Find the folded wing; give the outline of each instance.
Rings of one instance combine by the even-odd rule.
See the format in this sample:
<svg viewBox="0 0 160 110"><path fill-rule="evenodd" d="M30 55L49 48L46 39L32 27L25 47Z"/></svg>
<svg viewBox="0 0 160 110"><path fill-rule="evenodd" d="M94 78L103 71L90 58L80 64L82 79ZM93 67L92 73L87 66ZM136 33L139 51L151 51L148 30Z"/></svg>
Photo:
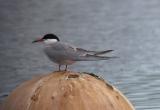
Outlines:
<svg viewBox="0 0 160 110"><path fill-rule="evenodd" d="M76 48L77 52L81 52L86 53L93 55L100 55L108 53L113 51L115 50L111 50L99 51L95 51L87 50L80 48Z"/></svg>
<svg viewBox="0 0 160 110"><path fill-rule="evenodd" d="M107 60L113 58L118 58L116 57L102 56L101 55L114 51L112 50L98 51L93 51L87 50L80 48L76 48L77 53L80 53L76 60L79 61L90 61L103 60Z"/></svg>

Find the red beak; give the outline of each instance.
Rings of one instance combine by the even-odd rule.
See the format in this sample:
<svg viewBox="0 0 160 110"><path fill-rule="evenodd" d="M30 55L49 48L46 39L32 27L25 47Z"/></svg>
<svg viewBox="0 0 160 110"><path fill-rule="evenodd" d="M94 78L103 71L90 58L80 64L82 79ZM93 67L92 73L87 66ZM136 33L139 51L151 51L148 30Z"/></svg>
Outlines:
<svg viewBox="0 0 160 110"><path fill-rule="evenodd" d="M43 41L42 37L41 39L34 40L32 43L42 42Z"/></svg>

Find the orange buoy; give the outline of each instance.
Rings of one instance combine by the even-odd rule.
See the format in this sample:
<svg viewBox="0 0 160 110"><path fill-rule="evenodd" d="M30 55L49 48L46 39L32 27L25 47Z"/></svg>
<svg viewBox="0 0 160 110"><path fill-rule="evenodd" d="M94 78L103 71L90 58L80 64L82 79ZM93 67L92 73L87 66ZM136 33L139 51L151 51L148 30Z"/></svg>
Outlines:
<svg viewBox="0 0 160 110"><path fill-rule="evenodd" d="M25 82L16 88L6 99L3 103L2 106L2 110L134 110L134 109L131 103L124 96L124 95L114 87L104 81L97 76L92 74L80 73L73 72L67 71L68 72L61 71L63 72L56 72L43 76L34 78L31 80Z"/></svg>

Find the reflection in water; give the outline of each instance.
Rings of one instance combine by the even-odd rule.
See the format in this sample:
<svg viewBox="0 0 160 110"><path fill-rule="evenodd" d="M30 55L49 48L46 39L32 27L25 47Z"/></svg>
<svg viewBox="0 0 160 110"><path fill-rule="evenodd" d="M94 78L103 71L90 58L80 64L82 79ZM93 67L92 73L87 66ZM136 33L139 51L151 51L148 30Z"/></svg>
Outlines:
<svg viewBox="0 0 160 110"><path fill-rule="evenodd" d="M64 0L47 0L44 2L41 0L34 0L29 1L25 0L16 0L12 1L8 0L1 0L0 7L0 50L0 99L2 100L17 85L24 81L29 79L34 76L47 73L57 69L57 65L53 65L45 56L42 51L42 46L30 44L36 37L40 37L47 33L53 32L59 35L62 40L83 48L99 50L108 49L114 49L113 54L120 57L119 59L106 61L94 62L85 62L77 63L69 68L76 71L84 71L98 73L96 74L102 76L118 87L132 102L135 106L137 110L147 110L149 109L156 110L160 109L160 88L159 84L160 70L160 44L159 46L160 39L159 35L160 35L159 27L160 23L159 19L160 1L156 0L152 1L140 0L142 1L136 0L132 1L128 0L119 1L103 0L92 1L90 0L72 0L68 1Z"/></svg>

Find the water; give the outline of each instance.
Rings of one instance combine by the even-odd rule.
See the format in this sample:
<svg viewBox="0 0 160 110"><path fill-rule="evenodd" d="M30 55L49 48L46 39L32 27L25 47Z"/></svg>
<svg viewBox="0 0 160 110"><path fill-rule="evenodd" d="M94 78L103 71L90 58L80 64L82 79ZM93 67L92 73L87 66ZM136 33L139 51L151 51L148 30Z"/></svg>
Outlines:
<svg viewBox="0 0 160 110"><path fill-rule="evenodd" d="M0 3L0 66L0 100L2 100L18 85L26 80L28 80L35 76L48 73L59 68L51 63L43 53L41 45L31 44L32 40L51 32L56 33L63 41L71 43L79 47L98 50L109 49L114 49L113 55L121 57L114 60L95 62L81 62L69 67L71 70L78 71L94 72L108 80L123 92L133 104L137 110L159 110L160 108L160 66L160 6L160 0L120 0L68 0L70 1L62 0L18 0L1 0Z"/></svg>

